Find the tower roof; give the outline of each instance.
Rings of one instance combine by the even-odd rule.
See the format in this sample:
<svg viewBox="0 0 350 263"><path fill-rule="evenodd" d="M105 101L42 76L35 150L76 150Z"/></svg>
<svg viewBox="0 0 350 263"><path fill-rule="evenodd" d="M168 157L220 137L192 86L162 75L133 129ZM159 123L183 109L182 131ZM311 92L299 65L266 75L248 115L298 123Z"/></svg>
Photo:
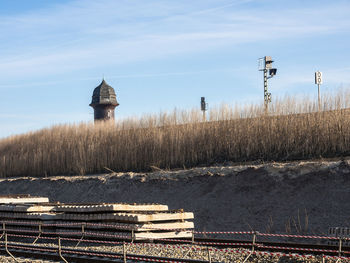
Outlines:
<svg viewBox="0 0 350 263"><path fill-rule="evenodd" d="M92 101L90 105L90 106L101 105L109 105L118 106L119 104L116 99L116 95L114 89L106 83L107 82L103 79L100 85L95 88L93 92Z"/></svg>

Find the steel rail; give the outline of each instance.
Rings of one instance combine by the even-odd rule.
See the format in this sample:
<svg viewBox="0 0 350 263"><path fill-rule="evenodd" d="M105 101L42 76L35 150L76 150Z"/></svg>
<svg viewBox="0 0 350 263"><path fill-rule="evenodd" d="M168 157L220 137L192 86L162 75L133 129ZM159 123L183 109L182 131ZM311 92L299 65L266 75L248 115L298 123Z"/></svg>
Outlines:
<svg viewBox="0 0 350 263"><path fill-rule="evenodd" d="M325 254L333 256L334 255L338 255L339 251L339 245L320 244L308 243L284 242L278 242L262 240L255 241L255 246L256 250L265 251L279 252L292 253L299 252L303 253L308 252L309 254L320 255ZM219 248L246 248L251 249L253 245L252 240L223 239L209 238L196 238L194 244L204 245ZM346 246L342 245L342 249L341 253L350 256L350 246Z"/></svg>
<svg viewBox="0 0 350 263"><path fill-rule="evenodd" d="M209 246L218 250L228 248L245 248L250 249L253 247L258 251L267 251L274 252L293 253L319 255L340 256L338 255L350 256L350 247L342 244L340 252L338 245L319 244L311 243L279 242L265 241L269 237L262 236L255 242L254 247L252 240L232 239L204 238L196 238L193 240L188 238L180 240L165 239L151 240L135 240L134 243L147 242L158 244L188 245L189 244L208 247ZM8 233L17 233L28 234L27 237L32 238L37 242L38 240L53 239L60 237L64 240L66 236L66 240L75 236L79 243L103 243L108 244L108 242L115 245L115 240L122 241L126 241L130 242L132 240L125 238L121 238L120 235L114 235L111 232L105 235L87 236L88 232L64 232L64 230L57 232L49 232L12 229L6 229L6 232L11 236L15 236Z"/></svg>
<svg viewBox="0 0 350 263"><path fill-rule="evenodd" d="M259 247L269 251L282 252L302 252L300 253L309 252L307 249L312 251L314 255L323 254L325 250L330 255L338 255L338 245L319 244L307 243L285 242L277 242L262 240L260 239L255 242L255 246L259 251ZM209 246L219 248L252 248L252 240L207 238L195 238L194 240L188 239L175 240L167 239L135 240L134 243L142 243L149 242L157 244L172 244L176 245L183 244L190 244L202 246ZM88 235L88 232L81 233L79 232L57 232L59 233L51 232L42 232L38 239L53 238L57 237L68 238L76 237L79 241L79 243L103 243L108 244L109 241L114 246L116 240L120 242L123 241L131 242L132 240L127 238L123 238L118 235L109 234L103 235ZM37 241L38 236L33 235L36 231L14 230L7 229L6 233L19 233L32 235L29 237ZM342 253L350 255L350 247L343 244L342 247Z"/></svg>
<svg viewBox="0 0 350 263"><path fill-rule="evenodd" d="M318 255L322 255L335 256L339 255L338 246L330 245L304 244L297 243L267 242L255 242L255 251L267 251L274 252L307 254ZM175 242L161 242L145 243L143 244L151 246L170 247L179 248L179 245L196 245L197 250L199 245L204 248L211 247L210 250L213 251L234 251L235 248L243 248L252 249L253 242L249 243L249 241L237 243L231 242L234 240L222 240L213 242L212 243L213 239L208 239L204 240L201 240L201 242L197 242L192 243L188 242L179 244ZM104 243L104 245L108 245L108 241L104 242L100 240L82 240L88 244L93 244L97 241L96 243ZM350 256L350 247L343 247L341 253L346 256ZM62 238L63 241L68 242L80 241L80 239ZM115 245L115 242L111 242L111 246ZM51 238L48 240L52 240Z"/></svg>
<svg viewBox="0 0 350 263"><path fill-rule="evenodd" d="M36 258L54 260L62 260L62 257L69 262L104 262L123 262L123 253L108 252L95 250L88 250L73 248L61 247L61 250L57 247L49 247L41 245L34 245L26 243L20 243L8 242L6 250L4 242L0 248L0 253L7 254L9 250L13 256L18 257ZM297 253L301 255L305 254L310 255L337 256L337 246L310 244L291 243L271 242L257 242L255 245L255 252L280 252L286 254L293 254ZM129 262L170 262L177 263L181 262L190 263L203 263L208 261L162 257L128 254L126 257ZM249 248L249 246L254 244L247 241L245 246L236 245L232 245L232 240L202 239L201 242L194 242L193 245L202 245L204 249L210 247L208 251L218 250L220 251L225 250L229 251L228 247L232 248L237 247L244 247ZM347 257L350 253L350 247L343 247L342 255ZM210 245L211 241L215 241L215 245ZM91 239L89 243L94 243ZM180 243L172 243L178 245ZM235 252L233 248L231 251Z"/></svg>
<svg viewBox="0 0 350 263"><path fill-rule="evenodd" d="M10 250L14 257L20 257L40 259L49 260L55 260L59 261L62 260L61 256L69 262L89 262L93 263L108 262L124 262L123 253L110 252L94 250L88 250L62 247L59 254L58 247L49 247L37 245L31 245L23 243L8 243L8 249ZM128 262L158 262L181 263L207 263L207 260L181 259L177 258L163 257L143 255L131 254L126 254L126 258ZM7 256L7 250L3 247L0 248L0 253Z"/></svg>

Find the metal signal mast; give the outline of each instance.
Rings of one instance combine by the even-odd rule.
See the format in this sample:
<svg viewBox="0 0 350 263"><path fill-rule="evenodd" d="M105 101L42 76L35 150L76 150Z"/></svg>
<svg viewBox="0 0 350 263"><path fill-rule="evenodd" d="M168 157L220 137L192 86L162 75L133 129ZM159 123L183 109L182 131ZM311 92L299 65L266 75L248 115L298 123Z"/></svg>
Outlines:
<svg viewBox="0 0 350 263"><path fill-rule="evenodd" d="M201 110L203 113L203 120L205 123L206 119L206 112L208 109L208 103L205 102L205 97L201 97Z"/></svg>
<svg viewBox="0 0 350 263"><path fill-rule="evenodd" d="M265 113L268 113L268 105L271 101L271 93L268 92L268 79L269 79L276 75L277 71L277 69L276 68L272 68L272 63L274 62L270 56L266 56L262 58L259 58L259 71L263 71L264 75L264 101Z"/></svg>

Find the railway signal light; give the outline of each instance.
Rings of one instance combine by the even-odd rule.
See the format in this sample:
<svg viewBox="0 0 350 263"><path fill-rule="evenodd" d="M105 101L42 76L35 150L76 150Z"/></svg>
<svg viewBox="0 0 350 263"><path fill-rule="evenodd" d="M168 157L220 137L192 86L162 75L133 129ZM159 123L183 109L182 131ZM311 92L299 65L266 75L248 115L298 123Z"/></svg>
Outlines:
<svg viewBox="0 0 350 263"><path fill-rule="evenodd" d="M318 71L316 71L315 74L315 83L318 87L318 111L320 111L320 105L321 107L320 102L321 104L320 97L320 86L323 82L322 77L322 72Z"/></svg>
<svg viewBox="0 0 350 263"><path fill-rule="evenodd" d="M323 83L322 78L322 72L318 71L316 72L315 73L315 84L319 85Z"/></svg>
<svg viewBox="0 0 350 263"><path fill-rule="evenodd" d="M205 97L201 97L201 110L203 113L203 121L206 121L206 112L208 108L208 103L205 102Z"/></svg>
<svg viewBox="0 0 350 263"><path fill-rule="evenodd" d="M276 68L272 68L272 63L274 62L271 57L272 56L266 56L264 57L259 59L259 71L263 71L264 75L264 101L265 113L268 113L268 105L271 101L271 93L268 92L268 79L272 78L273 77L277 74L277 70Z"/></svg>

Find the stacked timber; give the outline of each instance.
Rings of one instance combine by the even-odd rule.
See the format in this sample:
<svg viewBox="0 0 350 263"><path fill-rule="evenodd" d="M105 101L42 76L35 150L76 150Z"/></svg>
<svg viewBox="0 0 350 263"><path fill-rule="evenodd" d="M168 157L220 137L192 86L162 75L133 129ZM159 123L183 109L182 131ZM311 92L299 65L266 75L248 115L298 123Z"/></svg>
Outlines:
<svg viewBox="0 0 350 263"><path fill-rule="evenodd" d="M192 221L194 217L193 213L180 210L169 210L167 205L157 204L139 204L109 203L87 204L72 204L50 203L49 200L42 197L28 197L6 198L0 196L0 222L7 231L17 232L37 232L43 234L51 234L72 236L95 237L100 237L118 239L138 240L151 239L174 238L186 238L191 237L194 226Z"/></svg>

